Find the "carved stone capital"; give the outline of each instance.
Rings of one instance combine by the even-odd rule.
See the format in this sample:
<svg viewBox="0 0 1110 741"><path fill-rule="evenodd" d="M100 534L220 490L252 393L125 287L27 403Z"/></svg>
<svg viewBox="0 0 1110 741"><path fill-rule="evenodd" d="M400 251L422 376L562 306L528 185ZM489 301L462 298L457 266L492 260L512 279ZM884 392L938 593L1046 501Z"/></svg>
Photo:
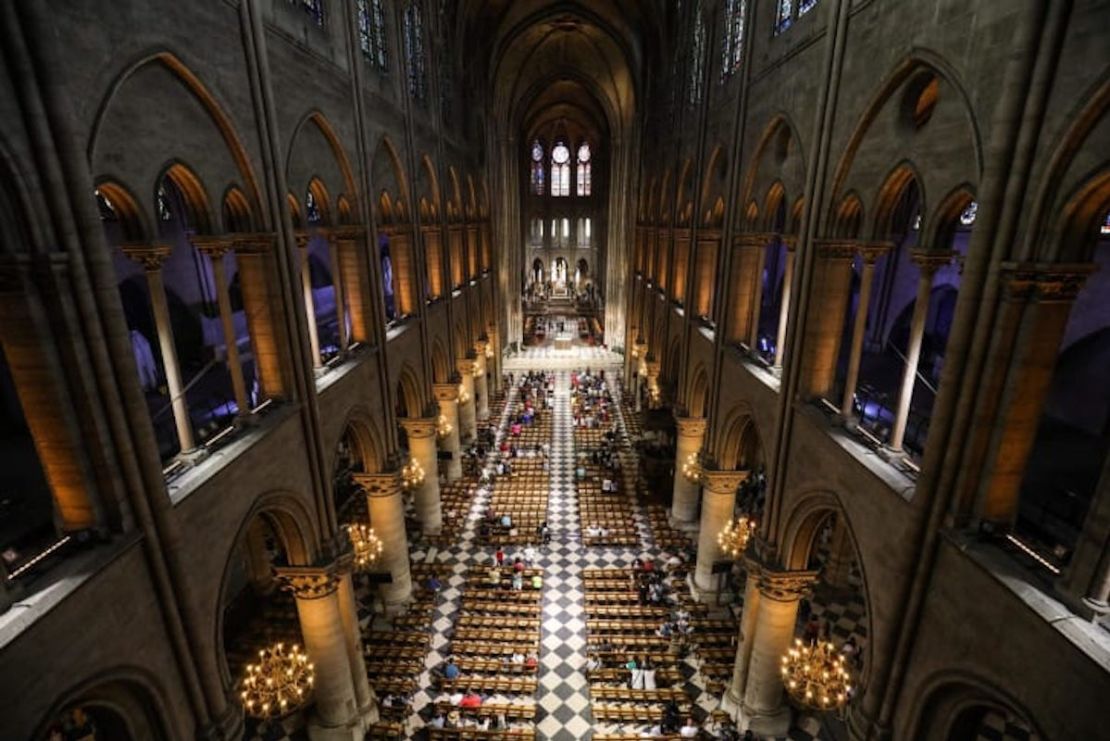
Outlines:
<svg viewBox="0 0 1110 741"><path fill-rule="evenodd" d="M785 234L779 236L779 239L782 243L788 252L795 252L798 242L798 236L795 234Z"/></svg>
<svg viewBox="0 0 1110 741"><path fill-rule="evenodd" d="M842 239L824 239L815 241L816 248L818 257L828 260L852 260L863 244L859 241Z"/></svg>
<svg viewBox="0 0 1110 741"><path fill-rule="evenodd" d="M657 378L661 370L661 363L660 361L649 357L649 358L646 362L648 376L652 378Z"/></svg>
<svg viewBox="0 0 1110 741"><path fill-rule="evenodd" d="M1092 263L1002 263L1001 276L1006 297L1011 300L1034 300L1045 303L1069 303L1074 301L1089 275L1098 268Z"/></svg>
<svg viewBox="0 0 1110 741"><path fill-rule="evenodd" d="M296 230L294 235L297 247L303 250L307 248L311 235L305 230Z"/></svg>
<svg viewBox="0 0 1110 741"><path fill-rule="evenodd" d="M704 469L703 474L703 486L711 493L728 495L733 494L737 489L750 475L750 470L730 470Z"/></svg>
<svg viewBox="0 0 1110 741"><path fill-rule="evenodd" d="M458 372L464 376L473 375L473 374L477 367L476 359L472 358L459 358L456 362Z"/></svg>
<svg viewBox="0 0 1110 741"><path fill-rule="evenodd" d="M328 564L321 566L292 566L275 568L275 572L282 588L290 592L299 600L308 600L324 598L334 593L338 588L343 576L351 567L351 554L343 554Z"/></svg>
<svg viewBox="0 0 1110 741"><path fill-rule="evenodd" d="M171 247L166 244L123 244L120 248L128 258L139 264L148 272L158 271L171 253Z"/></svg>
<svg viewBox="0 0 1110 741"><path fill-rule="evenodd" d="M818 575L818 571L781 571L763 566L759 568L757 577L760 593L764 597L783 602L798 601L807 594Z"/></svg>
<svg viewBox="0 0 1110 741"><path fill-rule="evenodd" d="M369 497L386 497L400 494L402 486L399 472L395 471L380 473L356 473L352 475L354 481Z"/></svg>
<svg viewBox="0 0 1110 741"><path fill-rule="evenodd" d="M872 242L860 243L858 246L858 251L863 261L869 264L873 264L882 256L890 252L895 247L892 242L877 241L879 242Z"/></svg>
<svg viewBox="0 0 1110 741"><path fill-rule="evenodd" d="M275 234L271 233L254 233L252 234L243 234L234 236L234 248L237 253L242 254L265 254L272 251L276 240Z"/></svg>
<svg viewBox="0 0 1110 741"><path fill-rule="evenodd" d="M457 402L459 395L459 389L457 381L456 383L439 383L433 384L433 393L436 400L440 402Z"/></svg>
<svg viewBox="0 0 1110 741"><path fill-rule="evenodd" d="M419 418L404 418L399 420L400 425L403 427L408 437L417 439L435 437L437 426L437 419L434 417L421 417Z"/></svg>
<svg viewBox="0 0 1110 741"><path fill-rule="evenodd" d="M754 248L761 248L766 246L775 240L775 234L767 232L746 232L735 235L734 239L734 244L739 247Z"/></svg>
<svg viewBox="0 0 1110 741"><path fill-rule="evenodd" d="M235 245L234 238L230 235L194 235L190 237L190 241L198 251L213 259L217 259L232 251Z"/></svg>
<svg viewBox="0 0 1110 741"><path fill-rule="evenodd" d="M911 258L918 267L923 275L932 275L939 269L951 263L956 253L951 251L939 251L923 249L916 249L911 251Z"/></svg>
<svg viewBox="0 0 1110 741"><path fill-rule="evenodd" d="M676 425L679 437L692 437L703 438L706 432L707 426L707 419L700 417L676 417Z"/></svg>

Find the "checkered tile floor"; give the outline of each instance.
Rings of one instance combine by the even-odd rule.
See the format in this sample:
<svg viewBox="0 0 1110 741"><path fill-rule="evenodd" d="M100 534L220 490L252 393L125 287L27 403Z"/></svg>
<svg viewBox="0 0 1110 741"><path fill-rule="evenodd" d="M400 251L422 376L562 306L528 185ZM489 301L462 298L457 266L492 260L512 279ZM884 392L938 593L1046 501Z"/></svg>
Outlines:
<svg viewBox="0 0 1110 741"><path fill-rule="evenodd" d="M634 558L648 554L661 563L672 555L656 547L643 510L629 485L626 495L641 534L641 549L582 546L573 473L574 442L571 425L568 370L557 370L548 516L553 541L541 550L537 564L545 570L537 696L536 738L542 740L573 741L590 738L595 731L641 734L647 727L596 724L591 709L590 689L584 671L587 641L583 568L631 567ZM431 705L446 697L433 687L431 670L441 666L447 657L448 637L461 603L465 571L473 565L491 563L494 548L478 543L475 530L490 495L480 488L471 506L466 525L457 543L443 548L412 544L412 563L450 563L452 572L438 598L432 620L433 640L411 702L412 713L405 725L407 738L419 738ZM855 597L819 591L812 602L813 613L831 621L833 634L841 640L854 633L861 642L867 638L867 622L863 604ZM700 721L719 707L721 697L708 692L698 659L690 657L681 665L684 687L695 708L695 714ZM1020 727L1000 717L985 718L977 741L1023 741L1032 737ZM842 737L822 730L820 720L800 714L785 740L802 741ZM625 470L636 470L636 461L617 399L616 419ZM253 741L277 741L288 738L305 738L303 731L291 736L281 729L264 736L252 727L244 737ZM368 599L360 599L360 622L367 626L373 617ZM507 423L511 403L506 405L496 429L498 443ZM737 617L742 606L733 606Z"/></svg>

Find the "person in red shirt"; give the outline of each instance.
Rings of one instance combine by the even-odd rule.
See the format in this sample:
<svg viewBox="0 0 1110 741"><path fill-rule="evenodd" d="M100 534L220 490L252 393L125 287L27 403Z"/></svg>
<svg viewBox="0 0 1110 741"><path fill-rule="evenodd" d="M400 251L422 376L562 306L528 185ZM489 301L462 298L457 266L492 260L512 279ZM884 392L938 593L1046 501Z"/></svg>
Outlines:
<svg viewBox="0 0 1110 741"><path fill-rule="evenodd" d="M502 548L500 546L495 553L495 557L498 567L502 566L504 562L505 554Z"/></svg>
<svg viewBox="0 0 1110 741"><path fill-rule="evenodd" d="M469 709L475 709L480 707L482 703L481 697L477 694L473 692L468 692L462 699L459 704L459 707Z"/></svg>

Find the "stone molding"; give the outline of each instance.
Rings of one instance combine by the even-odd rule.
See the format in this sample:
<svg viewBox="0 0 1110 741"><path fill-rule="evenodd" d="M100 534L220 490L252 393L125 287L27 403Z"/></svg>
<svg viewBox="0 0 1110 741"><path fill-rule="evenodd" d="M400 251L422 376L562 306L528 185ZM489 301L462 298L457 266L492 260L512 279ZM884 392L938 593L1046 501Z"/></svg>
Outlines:
<svg viewBox="0 0 1110 741"><path fill-rule="evenodd" d="M170 255L172 250L168 244L123 244L120 249L128 258L142 266L148 273L160 270L162 265Z"/></svg>
<svg viewBox="0 0 1110 741"><path fill-rule="evenodd" d="M404 428L408 437L419 439L433 437L436 435L437 423L437 417L418 417L416 418L403 418L399 420L400 425Z"/></svg>
<svg viewBox="0 0 1110 741"><path fill-rule="evenodd" d="M440 402L457 402L459 395L459 385L456 381L455 383L439 383L433 384L433 394L436 400Z"/></svg>
<svg viewBox="0 0 1110 741"><path fill-rule="evenodd" d="M749 478L750 470L730 470L704 469L703 474L703 485L706 490L715 494L732 495L741 484Z"/></svg>
<svg viewBox="0 0 1110 741"><path fill-rule="evenodd" d="M234 238L230 235L193 235L188 239L198 251L213 259L217 259L234 250Z"/></svg>
<svg viewBox="0 0 1110 741"><path fill-rule="evenodd" d="M1044 303L1073 302L1084 285L1088 276L1097 269L1095 265L1088 263L1022 263L1008 262L1002 264L1000 274L1006 298L1010 300L1033 300Z"/></svg>
<svg viewBox="0 0 1110 741"><path fill-rule="evenodd" d="M386 497L400 494L402 488L400 474L396 471L381 473L356 473L351 476L356 484L363 489L367 496L374 497Z"/></svg>
<svg viewBox="0 0 1110 741"><path fill-rule="evenodd" d="M696 417L681 416L675 418L679 437L704 437L707 429L707 419L703 417Z"/></svg>
<svg viewBox="0 0 1110 741"><path fill-rule="evenodd" d="M275 567L275 573L283 589L290 592L299 600L310 600L324 598L336 592L345 574L351 569L352 556L348 553L339 556L330 563L320 566L301 566Z"/></svg>

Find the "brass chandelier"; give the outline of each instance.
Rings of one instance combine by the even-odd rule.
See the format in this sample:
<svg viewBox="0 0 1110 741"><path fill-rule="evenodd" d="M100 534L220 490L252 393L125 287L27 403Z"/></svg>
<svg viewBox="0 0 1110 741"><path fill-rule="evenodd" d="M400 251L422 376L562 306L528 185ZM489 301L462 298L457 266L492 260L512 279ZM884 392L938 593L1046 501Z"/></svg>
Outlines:
<svg viewBox="0 0 1110 741"><path fill-rule="evenodd" d="M722 551L734 559L741 558L757 526L756 521L746 515L742 515L733 520L729 520L718 534L717 540Z"/></svg>
<svg viewBox="0 0 1110 741"><path fill-rule="evenodd" d="M402 468L402 486L405 491L410 491L421 485L424 481L426 476L424 469L415 458L411 458L409 462Z"/></svg>
<svg viewBox="0 0 1110 741"><path fill-rule="evenodd" d="M261 719L279 718L289 714L305 703L313 687L315 674L314 666L298 645L287 646L283 643L277 643L270 647L260 650L258 663L247 664L244 675L240 682L240 699L246 713L253 717Z"/></svg>
<svg viewBox="0 0 1110 741"><path fill-rule="evenodd" d="M444 414L440 414L437 419L436 430L437 438L443 440L452 432L453 428Z"/></svg>
<svg viewBox="0 0 1110 741"><path fill-rule="evenodd" d="M784 685L791 698L800 705L813 710L822 711L834 710L842 707L847 703L851 690L851 682L844 655L829 641L819 641L811 645L804 644L801 639L796 639L794 644L781 659L781 673Z"/></svg>
<svg viewBox="0 0 1110 741"><path fill-rule="evenodd" d="M703 469L697 452L692 452L682 464L682 474L686 480L692 484L698 485L702 483L703 477Z"/></svg>
<svg viewBox="0 0 1110 741"><path fill-rule="evenodd" d="M354 569L364 572L368 571L382 556L384 549L384 544L371 527L363 523L353 523L347 525L347 532L351 543L354 556Z"/></svg>

